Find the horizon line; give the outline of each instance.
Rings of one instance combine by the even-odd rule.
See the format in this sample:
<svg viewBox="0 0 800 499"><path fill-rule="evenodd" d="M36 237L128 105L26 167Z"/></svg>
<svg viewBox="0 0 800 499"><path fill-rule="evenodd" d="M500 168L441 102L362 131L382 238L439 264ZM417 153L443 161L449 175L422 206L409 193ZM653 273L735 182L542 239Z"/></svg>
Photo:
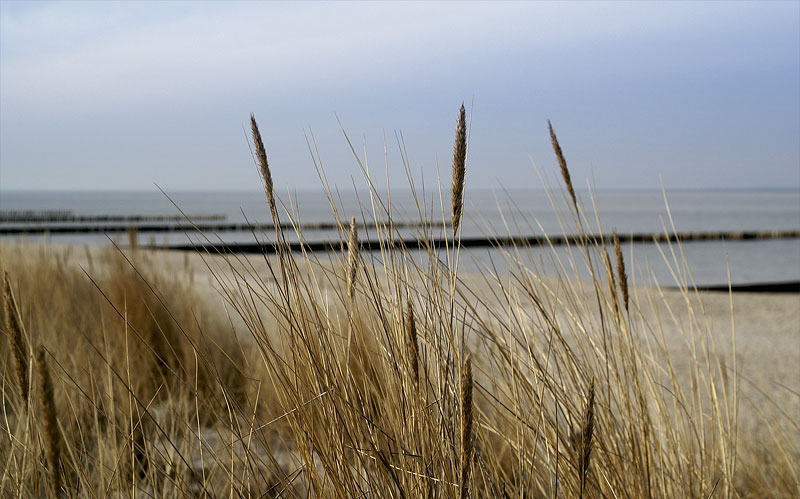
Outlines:
<svg viewBox="0 0 800 499"><path fill-rule="evenodd" d="M792 186L771 186L733 187L645 187L641 188L627 187L607 187L574 189L578 192L658 192L664 191L697 192L763 192L767 191L788 192L800 192L800 184ZM89 188L46 188L42 189L18 188L0 188L0 194L31 193L160 193L158 188L149 189ZM263 189L229 188L231 189L185 188L168 189L164 188L165 193L263 193ZM539 191L544 192L554 190L546 187L467 187L466 190L476 192L529 191ZM305 193L316 193L324 191L322 187L314 188L303 187L303 188L288 189L292 192ZM411 187L393 187L391 192L411 192ZM439 189L438 185L416 187L416 191ZM370 190L366 186L355 190L361 192ZM386 192L386 187L376 188L376 192ZM354 192L350 189L340 191L341 193ZM442 190L443 194L447 192L447 188Z"/></svg>

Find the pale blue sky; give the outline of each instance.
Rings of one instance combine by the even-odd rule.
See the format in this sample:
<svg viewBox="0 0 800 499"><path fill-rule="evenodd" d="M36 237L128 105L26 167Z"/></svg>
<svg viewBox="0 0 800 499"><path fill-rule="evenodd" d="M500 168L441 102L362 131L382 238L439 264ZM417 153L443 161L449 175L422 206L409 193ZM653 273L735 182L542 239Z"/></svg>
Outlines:
<svg viewBox="0 0 800 499"><path fill-rule="evenodd" d="M145 2L16 2L0 1L0 189L152 189L154 182L168 189L259 189L242 127L254 111L261 126L276 183L282 190L315 188L319 183L303 136L312 128L330 181L346 188L360 174L337 124L337 115L361 152L365 140L372 171L383 178L385 136L391 180L398 186L404 177L394 132L402 130L414 174L432 185L438 170L447 178L457 109L463 100L474 105L467 184L472 187L541 187L533 162L546 172L556 169L545 128L551 118L579 186L593 178L599 188L659 188L695 188L800 187L800 2L763 2L373 3Z"/></svg>

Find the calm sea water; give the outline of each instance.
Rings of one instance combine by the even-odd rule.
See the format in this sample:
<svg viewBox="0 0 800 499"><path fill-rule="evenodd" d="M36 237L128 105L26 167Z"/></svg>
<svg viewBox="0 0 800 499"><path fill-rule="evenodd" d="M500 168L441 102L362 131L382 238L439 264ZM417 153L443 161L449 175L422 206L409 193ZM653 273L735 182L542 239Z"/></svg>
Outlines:
<svg viewBox="0 0 800 499"><path fill-rule="evenodd" d="M594 194L594 203L588 193L579 193L592 232L655 233L671 230L667 202L677 232L763 231L768 230L800 230L800 191L777 190L773 191L676 191L664 193L657 191L601 191ZM729 265L733 283L768 282L800 280L800 239L684 243L684 251L697 284L719 284L727 282ZM500 235L529 235L575 233L574 222L566 209L554 209L546 192L530 190L499 192L477 190L467 192L463 236ZM63 192L16 191L0 193L0 210L69 210L78 215L177 215L179 210L160 192ZM224 214L229 222L269 222L269 217L262 192L176 192L168 194L185 213L192 215ZM440 200L438 191L418 192L417 201L407 192L397 191L390 196L394 220L419 221L421 211L426 219L442 220L442 204L449 212L449 199ZM653 276L662 285L674 284L673 276L655 244L637 243L624 249L640 282ZM301 223L332 222L330 201L320 192L297 192L281 196L283 201ZM343 219L373 220L370 193L351 191L336 196L337 209ZM473 271L490 264L506 269L502 256L492 249L472 249L463 253L462 268ZM106 236L99 234L50 236L50 241L57 244L109 244ZM237 242L271 239L269 234L227 232L213 235L210 239ZM526 256L544 271L555 272L552 251L535 249ZM155 233L155 243L186 243L188 236L196 240L197 234ZM308 230L303 233L308 241L337 239L337 233L329 231ZM42 241L45 236L24 236L25 240ZM139 244L146 244L151 236L142 233ZM365 239L375 236L373 229L360 235ZM558 249L557 254L566 259L566 249ZM556 193L557 201L564 207L562 194ZM413 235L417 230L407 229L404 235ZM111 235L125 242L125 235ZM593 207L596 203L600 228ZM20 239L20 236L5 236L5 239ZM661 248L666 254L670 250L662 244ZM388 196L380 195L385 204Z"/></svg>

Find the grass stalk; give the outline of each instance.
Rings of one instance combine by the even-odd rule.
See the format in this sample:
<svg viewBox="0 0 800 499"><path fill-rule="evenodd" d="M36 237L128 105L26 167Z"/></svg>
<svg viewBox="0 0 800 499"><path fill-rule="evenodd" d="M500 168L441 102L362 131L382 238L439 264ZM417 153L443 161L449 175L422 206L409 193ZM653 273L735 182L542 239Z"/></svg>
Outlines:
<svg viewBox="0 0 800 499"><path fill-rule="evenodd" d="M460 495L461 499L466 499L469 495L469 484L473 453L473 425L474 427L473 414L474 409L473 402L473 381L472 362L471 355L467 354L464 363L461 381L460 408L461 406L460 431Z"/></svg>
<svg viewBox="0 0 800 499"><path fill-rule="evenodd" d="M358 230L355 218L352 218L349 227L347 248L348 246L347 269L347 289L348 305L352 308L354 303L356 287L356 281L358 269L359 244L358 235Z"/></svg>
<svg viewBox="0 0 800 499"><path fill-rule="evenodd" d="M580 496L581 498L585 496L589 475L589 470L593 445L594 434L595 406L595 383L593 378L592 380L589 389L582 425L580 444L579 464Z"/></svg>

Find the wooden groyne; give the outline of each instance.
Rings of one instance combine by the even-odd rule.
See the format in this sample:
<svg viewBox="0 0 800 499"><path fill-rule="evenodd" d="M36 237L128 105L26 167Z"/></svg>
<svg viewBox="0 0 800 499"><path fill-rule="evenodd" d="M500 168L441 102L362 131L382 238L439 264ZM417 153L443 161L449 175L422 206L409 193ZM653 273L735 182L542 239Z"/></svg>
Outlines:
<svg viewBox="0 0 800 499"><path fill-rule="evenodd" d="M114 233L127 232L134 230L141 233L156 232L182 232L198 230L206 233L229 232L274 232L274 224L221 223L215 224L197 223L193 225L182 217L171 224L159 224L137 225L126 223L106 224L100 223L88 225L47 225L43 224L20 226L0 226L0 235L27 234L70 234L93 233ZM419 222L412 222L392 221L393 228L441 227L446 224L442 222L427 222L423 225ZM301 224L299 228L303 231L316 230L337 230L340 226L334 222L330 222ZM357 224L360 229L377 228L375 223ZM293 231L294 227L291 223L281 224L281 230ZM196 222L197 218L190 217L191 221Z"/></svg>
<svg viewBox="0 0 800 499"><path fill-rule="evenodd" d="M698 291L717 292L721 292L725 293L730 292L765 293L800 293L800 281L783 281L779 282L750 283L742 284L736 284L704 285L695 287ZM666 286L667 289L682 289L671 286ZM688 289L696 289L692 287Z"/></svg>
<svg viewBox="0 0 800 499"><path fill-rule="evenodd" d="M655 234L645 233L619 234L620 242L629 243L711 241L728 240L732 241L770 239L789 239L800 238L800 230L788 231L710 232L669 234L659 233ZM486 237L460 238L461 247L470 248L520 246L537 246L579 244L584 241L613 244L613 236L609 234L595 234L583 236L538 236L490 238ZM277 248L274 242L265 243L183 244L169 246L168 249L183 250L199 250L226 253L245 253L274 254ZM394 239L389 241L366 240L361 242L361 250L374 251L387 247L414 249L444 248L446 244L445 238L427 239ZM291 251L307 251L312 252L341 250L342 245L341 241L303 242L287 242Z"/></svg>
<svg viewBox="0 0 800 499"><path fill-rule="evenodd" d="M43 210L39 211L29 210L10 210L12 211L5 210L0 212L0 222L25 222L48 221L54 221L63 219L74 216L74 212L67 210Z"/></svg>
<svg viewBox="0 0 800 499"><path fill-rule="evenodd" d="M30 225L0 225L0 235L75 234L100 233L114 234L135 231L141 233L190 232L200 231L206 234L232 232L265 233L272 234L275 229L274 224L230 223L207 223L202 220L224 219L225 215L207 215L189 216L190 222L183 216L135 215L76 216L66 212L38 212L48 214L55 221L76 223L37 223ZM618 234L621 242L716 241L732 241L800 238L800 230L762 231L688 232L675 234L659 233L640 233ZM464 237L459 241L462 247L471 248L486 247L560 245L581 243L582 237L573 235L545 236L532 236L502 237ZM205 249L237 253L275 253L274 243L226 243L213 245L192 245L186 244L169 246L170 250ZM407 238L392 240L390 246L420 249L431 247L445 247L445 238L422 240ZM293 242L289 244L292 251L327 251L340 249L340 241L320 241L316 242ZM394 229L449 227L449 222L392 221ZM300 231L335 231L341 227L335 222L299 224ZM613 243L612 234L593 234L584 236L589 241ZM362 241L362 248L368 251L380 249L381 241ZM376 229L376 223L358 223L359 229ZM280 224L281 229L293 233L296 226L289 223ZM10 213L23 214L28 212L3 212L3 217ZM21 222L23 216L19 215L15 222ZM1 217L0 222L9 222ZM173 223L157 223L167 221Z"/></svg>
<svg viewBox="0 0 800 499"><path fill-rule="evenodd" d="M111 222L120 223L169 222L181 222L186 220L185 216L179 214L175 215L75 215L72 211L62 210L55 210L51 211L0 211L0 223L34 223L38 224L47 223L107 223ZM227 217L223 214L202 214L200 215L187 215L191 221L224 221Z"/></svg>

